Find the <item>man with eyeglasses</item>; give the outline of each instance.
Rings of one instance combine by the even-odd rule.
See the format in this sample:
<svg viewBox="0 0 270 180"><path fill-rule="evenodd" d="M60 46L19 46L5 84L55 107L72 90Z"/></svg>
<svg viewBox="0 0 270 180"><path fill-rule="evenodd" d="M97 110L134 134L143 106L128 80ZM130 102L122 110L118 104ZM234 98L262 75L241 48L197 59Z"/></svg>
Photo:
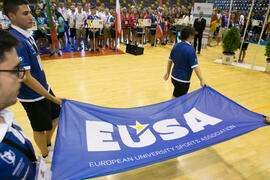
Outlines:
<svg viewBox="0 0 270 180"><path fill-rule="evenodd" d="M25 71L23 67L20 67L20 62L17 55L15 48L20 42L12 35L8 32L0 29L0 179L7 179L11 180L20 179L35 179L36 163L35 165L36 159L35 154L32 145L30 141L23 132L16 122L13 117L13 113L6 108L16 103L21 83L24 77Z"/></svg>
<svg viewBox="0 0 270 180"><path fill-rule="evenodd" d="M45 162L51 162L53 148L51 145L52 136L58 123L58 118L60 113L61 99L54 96L52 91L46 80L46 77L42 65L38 48L31 33L28 29L32 27L32 23L33 17L27 0L4 0L3 6L4 8L4 13L8 16L12 23L10 30L9 31L20 40L21 46L17 46L16 50L22 65L26 70L25 74L18 98L26 111L32 127L34 139L41 152Z"/></svg>

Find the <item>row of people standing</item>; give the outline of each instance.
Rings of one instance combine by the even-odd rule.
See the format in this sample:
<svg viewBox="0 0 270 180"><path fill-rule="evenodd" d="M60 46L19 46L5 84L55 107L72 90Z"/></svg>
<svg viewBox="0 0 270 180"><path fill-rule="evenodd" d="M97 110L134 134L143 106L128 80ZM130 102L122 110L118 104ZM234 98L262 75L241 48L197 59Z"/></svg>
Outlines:
<svg viewBox="0 0 270 180"><path fill-rule="evenodd" d="M208 43L209 46L211 46L212 39L215 37L216 41L216 43L218 46L226 31L228 25L228 29L229 29L234 26L238 28L239 31L241 36L243 36L245 30L246 24L248 20L248 16L247 12L241 11L233 11L231 14L230 18L230 22L228 22L229 20L229 11L221 11L217 9L213 11L211 19L210 29L210 33ZM262 39L265 40L267 39L267 28L263 29L262 28L265 18L265 12L255 12L257 13L252 12L249 23L247 27L247 32L252 39L253 41L257 42L259 38L260 33L263 31L263 35Z"/></svg>
<svg viewBox="0 0 270 180"><path fill-rule="evenodd" d="M109 9L105 9L105 10L101 15L97 12L95 7L84 9L81 4L78 4L77 8L73 5L68 9L58 8L58 11L55 10L54 5L52 9L55 19L54 17L57 27L58 37L61 45L61 49L65 49L65 43L66 35L69 45L70 43L73 50L75 47L75 38L77 43L77 50L79 51L83 49L93 52L94 50L99 51L98 46L103 41L109 41L108 47L112 47L114 50L116 45L115 40L115 16L116 14L114 10L109 11ZM42 10L38 9L36 11L36 18L40 20L38 20L38 27L37 34L43 33L43 37L37 36L38 44L44 39L44 36L47 36L48 42L51 41L50 36L48 29L48 21L46 17L46 6L44 9L45 12L43 16L40 12ZM97 29L89 27L88 20L102 20L104 23L104 29ZM81 41L83 41L85 45L81 46ZM88 48L89 40L90 38L90 48Z"/></svg>
<svg viewBox="0 0 270 180"><path fill-rule="evenodd" d="M114 50L116 44L115 39L115 29L114 25L115 21L115 9L110 9L112 10L106 9L104 10L99 8L98 11L94 8L90 8L86 3L83 8L82 4L77 4L77 8L73 5L70 7L64 5L64 3L60 3L60 7L56 9L58 10L64 20L65 28L66 35L68 40L71 39L71 46L74 47L74 42L75 36L77 41L77 50L82 50L83 48L80 44L80 40L84 42L84 50L88 50L88 44L90 38L90 46L89 50L93 53L93 50L99 51L98 47L113 47ZM135 8L129 9L123 8L121 12L121 17L123 33L123 39L121 40L123 43L142 44L150 41L153 47L156 42L155 39L158 16L157 10L153 10L149 8L146 8L142 10ZM190 14L190 10L184 11L178 11L174 12L165 10L164 10L162 27L164 32L164 37L159 41L163 44L165 44L169 41L173 43L176 39L176 24L180 22L182 24L192 26L193 22L193 18ZM94 19L103 20L104 28L99 30L89 28L88 25L87 20L92 20ZM151 26L146 27L139 23L141 19L151 19ZM95 37L94 41L92 37L94 31ZM61 22L57 24L61 27ZM54 5L51 9L55 10ZM62 37L62 31L59 36ZM97 45L99 46L94 47L93 44ZM59 21L56 17L55 19Z"/></svg>

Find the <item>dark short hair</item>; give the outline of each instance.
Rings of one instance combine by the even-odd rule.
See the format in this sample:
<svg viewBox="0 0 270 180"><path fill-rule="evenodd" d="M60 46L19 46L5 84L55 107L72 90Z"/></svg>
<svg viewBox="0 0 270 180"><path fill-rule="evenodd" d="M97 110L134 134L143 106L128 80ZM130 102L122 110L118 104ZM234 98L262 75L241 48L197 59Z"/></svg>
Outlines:
<svg viewBox="0 0 270 180"><path fill-rule="evenodd" d="M195 31L193 27L187 26L183 28L180 33L180 40L184 41L188 39L190 36L194 36L195 35Z"/></svg>
<svg viewBox="0 0 270 180"><path fill-rule="evenodd" d="M29 4L28 0L4 0L3 5L4 13L7 17L9 12L10 14L10 12L15 14L17 12L18 8L18 6L23 5L29 5Z"/></svg>
<svg viewBox="0 0 270 180"><path fill-rule="evenodd" d="M19 42L17 38L7 31L5 30L1 30L0 28L0 63L4 62L5 60L5 52L8 52L12 50L12 48L13 48L19 45Z"/></svg>

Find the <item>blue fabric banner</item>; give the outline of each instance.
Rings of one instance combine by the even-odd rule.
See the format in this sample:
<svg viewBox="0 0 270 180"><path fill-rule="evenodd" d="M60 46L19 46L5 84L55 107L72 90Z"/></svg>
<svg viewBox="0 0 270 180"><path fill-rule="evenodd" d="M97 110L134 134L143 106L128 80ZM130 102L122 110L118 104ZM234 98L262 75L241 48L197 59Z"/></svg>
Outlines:
<svg viewBox="0 0 270 180"><path fill-rule="evenodd" d="M185 154L193 152L247 133L261 127L266 126L263 121L265 116L250 111L230 100L213 89L209 87L204 87L182 97L158 104L143 107L124 109L118 109L101 107L69 100L63 102L59 123L52 165L53 177L54 180L82 179L107 175L130 170L173 158Z"/></svg>

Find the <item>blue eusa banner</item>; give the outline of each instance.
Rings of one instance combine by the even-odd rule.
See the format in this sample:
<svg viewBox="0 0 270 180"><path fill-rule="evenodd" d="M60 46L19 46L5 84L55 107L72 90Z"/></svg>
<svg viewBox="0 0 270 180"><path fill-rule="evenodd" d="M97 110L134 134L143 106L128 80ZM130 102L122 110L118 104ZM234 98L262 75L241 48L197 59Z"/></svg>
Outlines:
<svg viewBox="0 0 270 180"><path fill-rule="evenodd" d="M261 127L266 126L263 121L265 116L252 112L232 101L219 93L210 87L204 87L200 89L179 98L153 105L143 107L123 109L109 108L92 105L64 99L60 116L52 165L53 177L54 180L82 179L103 176L130 170L166 160L202 149L247 133Z"/></svg>

